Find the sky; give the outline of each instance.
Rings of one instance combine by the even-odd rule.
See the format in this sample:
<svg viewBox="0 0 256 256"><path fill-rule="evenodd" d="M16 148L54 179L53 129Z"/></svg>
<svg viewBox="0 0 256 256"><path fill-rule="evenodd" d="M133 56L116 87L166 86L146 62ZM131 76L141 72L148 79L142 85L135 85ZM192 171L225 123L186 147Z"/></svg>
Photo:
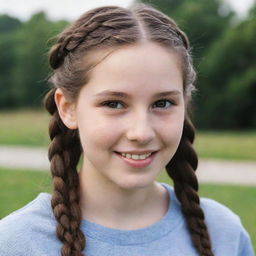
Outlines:
<svg viewBox="0 0 256 256"><path fill-rule="evenodd" d="M33 13L43 10L46 12L48 17L53 20L66 19L71 21L74 20L83 13L88 10L92 8L104 5L117 5L125 7L132 3L135 0L0 0L0 14L8 14L12 16L16 17L23 21L28 20ZM246 12L255 0L222 0L231 4L232 8L242 17L246 15Z"/></svg>

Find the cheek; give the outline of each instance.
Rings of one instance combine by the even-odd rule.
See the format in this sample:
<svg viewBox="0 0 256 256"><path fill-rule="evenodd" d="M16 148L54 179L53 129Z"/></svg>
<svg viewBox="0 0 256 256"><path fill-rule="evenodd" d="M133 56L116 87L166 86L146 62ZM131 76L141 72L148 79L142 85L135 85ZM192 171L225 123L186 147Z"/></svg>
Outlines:
<svg viewBox="0 0 256 256"><path fill-rule="evenodd" d="M162 138L165 144L169 146L172 146L172 148L179 144L182 134L183 128L183 124L178 124L176 123L171 125L165 126L165 129L162 128Z"/></svg>
<svg viewBox="0 0 256 256"><path fill-rule="evenodd" d="M181 109L172 115L162 122L161 122L160 126L159 126L162 132L164 141L166 141L167 145L169 143L173 144L175 143L179 143L180 140L182 135L184 122L184 113L183 109Z"/></svg>
<svg viewBox="0 0 256 256"><path fill-rule="evenodd" d="M116 142L119 137L120 129L117 128L121 126L117 126L112 124L114 123L104 120L104 118L94 118L92 121L92 119L85 121L79 123L79 132L82 145L84 150L86 150L86 148L95 149L93 150L102 149L106 149L112 146Z"/></svg>
<svg viewBox="0 0 256 256"><path fill-rule="evenodd" d="M180 120L180 122L177 122L171 123L165 126L165 129L162 128L162 136L163 144L165 149L163 152L163 159L164 165L165 167L168 163L173 157L177 150L181 140L183 129L183 120Z"/></svg>

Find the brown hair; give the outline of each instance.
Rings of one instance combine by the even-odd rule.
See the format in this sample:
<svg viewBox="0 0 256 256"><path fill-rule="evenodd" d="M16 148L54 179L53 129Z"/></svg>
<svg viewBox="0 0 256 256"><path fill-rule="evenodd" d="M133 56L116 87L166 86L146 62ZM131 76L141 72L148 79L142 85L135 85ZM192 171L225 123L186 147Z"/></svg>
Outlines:
<svg viewBox="0 0 256 256"><path fill-rule="evenodd" d="M106 6L93 9L87 12L67 28L59 35L56 44L50 49L49 60L53 72L49 80L52 84L52 88L45 98L45 105L52 117L49 127L51 142L49 149L49 157L53 181L53 190L51 203L53 212L57 222L56 235L63 244L61 251L61 256L81 255L86 245L86 238L80 229L81 213L79 205L79 180L76 168L82 151L78 131L68 129L63 123L59 115L54 99L56 88L60 88L75 101L82 86L90 79L88 71L96 65L90 57L98 49L115 49L124 45L137 44L144 41L149 41L157 43L168 49L173 50L179 54L182 64L184 93L187 104L191 97L191 93L194 89L195 73L192 63L189 42L185 33L181 31L173 20L148 4L135 4L128 8L113 6ZM186 111L182 137L177 151L166 167L168 175L173 179L175 193L181 205L193 243L200 256L213 256L210 239L204 219L204 214L200 206L200 199L198 195L198 182L195 174L198 158L192 146L194 138L194 128ZM83 58L83 65L80 64Z"/></svg>

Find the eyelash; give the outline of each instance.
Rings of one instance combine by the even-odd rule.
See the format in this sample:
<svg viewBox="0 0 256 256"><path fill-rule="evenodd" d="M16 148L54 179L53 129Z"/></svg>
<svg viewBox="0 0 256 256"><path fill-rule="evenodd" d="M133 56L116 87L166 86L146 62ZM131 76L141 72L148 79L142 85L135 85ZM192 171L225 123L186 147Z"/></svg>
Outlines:
<svg viewBox="0 0 256 256"><path fill-rule="evenodd" d="M117 109L115 107L109 107L109 105L111 103L121 103L123 105L125 104L121 101L115 100L108 100L110 101L106 101L101 104L103 106L105 106L113 109ZM161 102L163 101L168 102L172 105L175 105L175 103L169 100L165 99L162 99L155 102ZM172 106L170 106L166 108L162 108L165 109L169 108Z"/></svg>

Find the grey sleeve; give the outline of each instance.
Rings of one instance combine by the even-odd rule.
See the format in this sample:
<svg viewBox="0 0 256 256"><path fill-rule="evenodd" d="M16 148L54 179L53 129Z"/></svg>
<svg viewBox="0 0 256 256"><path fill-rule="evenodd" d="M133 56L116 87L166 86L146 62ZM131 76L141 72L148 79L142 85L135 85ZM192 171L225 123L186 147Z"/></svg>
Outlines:
<svg viewBox="0 0 256 256"><path fill-rule="evenodd" d="M243 226L240 235L239 252L238 256L255 256L253 249L252 242L248 233L245 229Z"/></svg>

